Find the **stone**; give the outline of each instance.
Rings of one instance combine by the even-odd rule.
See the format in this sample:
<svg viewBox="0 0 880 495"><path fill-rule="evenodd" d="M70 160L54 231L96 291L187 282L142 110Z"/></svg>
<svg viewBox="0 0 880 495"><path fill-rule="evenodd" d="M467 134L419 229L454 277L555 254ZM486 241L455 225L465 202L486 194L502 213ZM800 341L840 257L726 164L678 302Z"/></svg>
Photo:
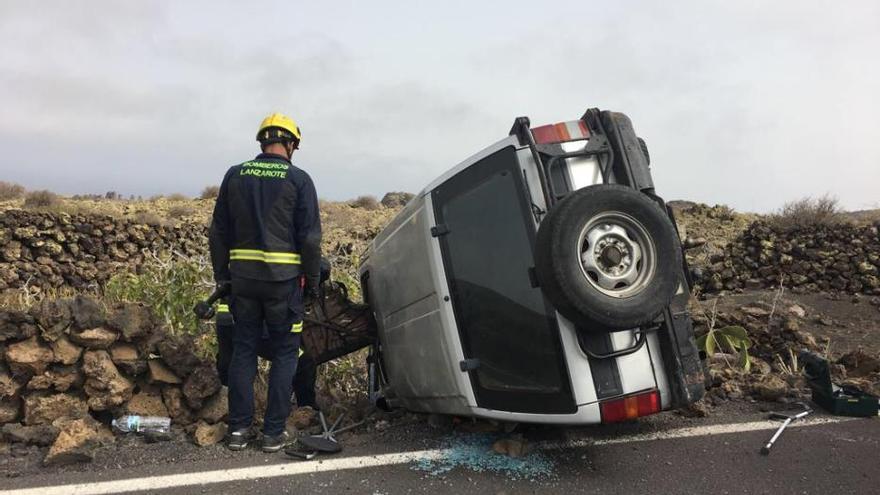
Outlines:
<svg viewBox="0 0 880 495"><path fill-rule="evenodd" d="M752 395L759 399L767 401L776 401L786 395L788 388L788 384L776 375L767 375L758 382L752 385Z"/></svg>
<svg viewBox="0 0 880 495"><path fill-rule="evenodd" d="M760 358L752 356L750 358L751 366L750 373L753 375L762 376L770 374L772 371L770 364Z"/></svg>
<svg viewBox="0 0 880 495"><path fill-rule="evenodd" d="M138 393L133 395L131 399L127 402L126 407L128 413L146 416L151 416L170 417L168 410L163 401L161 393L157 388L143 389Z"/></svg>
<svg viewBox="0 0 880 495"><path fill-rule="evenodd" d="M806 310L802 306L794 304L788 307L787 312L791 315L800 318L804 318L806 315Z"/></svg>
<svg viewBox="0 0 880 495"><path fill-rule="evenodd" d="M81 295L77 295L73 300L71 304L71 310L74 321L73 325L75 329L81 330L99 327L105 324L105 310L94 298Z"/></svg>
<svg viewBox="0 0 880 495"><path fill-rule="evenodd" d="M864 377L876 372L880 372L880 357L870 355L861 348L847 353L838 359L837 363L844 366L848 377Z"/></svg>
<svg viewBox="0 0 880 495"><path fill-rule="evenodd" d="M311 407L306 406L304 407L298 407L292 414L289 422L288 423L298 430L306 430L314 424L317 417L317 412Z"/></svg>
<svg viewBox="0 0 880 495"><path fill-rule="evenodd" d="M185 380L182 390L189 406L194 409L200 409L202 405L203 400L210 397L220 390L221 386L215 366L202 366L195 369Z"/></svg>
<svg viewBox="0 0 880 495"><path fill-rule="evenodd" d="M161 340L157 345L157 349L165 364L179 377L186 377L197 367L201 364L197 356L193 353L194 343L191 337L187 336L177 336L167 335L165 339Z"/></svg>
<svg viewBox="0 0 880 495"><path fill-rule="evenodd" d="M499 454L507 455L513 458L518 458L522 457L528 453L528 445L525 439L520 435L514 435L508 438L503 438L496 441L492 447L493 451Z"/></svg>
<svg viewBox="0 0 880 495"><path fill-rule="evenodd" d="M48 342L53 342L63 335L73 321L70 299L52 299L46 298L38 305L32 307L32 313L40 329L41 336Z"/></svg>
<svg viewBox="0 0 880 495"><path fill-rule="evenodd" d="M41 394L36 393L26 396L24 403L24 424L31 425L49 424L61 418L78 418L85 417L88 413L88 405L82 398L68 393L52 394Z"/></svg>
<svg viewBox="0 0 880 495"><path fill-rule="evenodd" d="M142 359L136 346L125 343L113 345L110 349L111 358L116 365L126 373L132 376L136 376L145 372L148 368L146 359Z"/></svg>
<svg viewBox="0 0 880 495"><path fill-rule="evenodd" d="M118 334L114 331L104 327L97 327L77 332L71 332L70 337L71 341L88 349L106 349L112 345L118 338Z"/></svg>
<svg viewBox="0 0 880 495"><path fill-rule="evenodd" d="M49 424L45 424L29 426L15 423L6 424L0 429L0 433L5 440L12 443L22 443L30 445L47 446L51 445L55 440L59 433L59 428Z"/></svg>
<svg viewBox="0 0 880 495"><path fill-rule="evenodd" d="M86 351L83 357L83 371L87 377L84 388L88 397L88 404L91 409L97 411L107 410L121 405L131 398L134 386L129 380L120 374L105 350Z"/></svg>
<svg viewBox="0 0 880 495"><path fill-rule="evenodd" d="M54 366L40 375L35 376L27 383L27 388L31 390L45 390L51 388L59 392L64 392L72 388L76 388L83 384L83 376L79 368L75 366Z"/></svg>
<svg viewBox="0 0 880 495"><path fill-rule="evenodd" d="M54 354L54 361L66 365L72 365L77 363L82 354L83 349L81 347L74 344L65 336L62 336L50 344Z"/></svg>
<svg viewBox="0 0 880 495"><path fill-rule="evenodd" d="M22 400L18 397L13 397L11 398L5 398L0 401L0 424L11 423L17 421L20 417Z"/></svg>
<svg viewBox="0 0 880 495"><path fill-rule="evenodd" d="M228 414L228 395L227 390L223 388L205 402L199 413L199 417L209 423L217 423L225 420Z"/></svg>
<svg viewBox="0 0 880 495"><path fill-rule="evenodd" d="M101 446L111 443L114 439L112 433L105 427L91 418L81 418L59 424L60 432L43 461L45 465L60 465L81 462L88 462L93 460L95 453Z"/></svg>
<svg viewBox="0 0 880 495"><path fill-rule="evenodd" d="M739 309L746 315L758 318L769 316L770 311L764 308L755 306L743 306Z"/></svg>
<svg viewBox="0 0 880 495"><path fill-rule="evenodd" d="M21 311L10 311L0 311L0 342L5 341L12 341L25 339L36 335L37 329L32 317Z"/></svg>
<svg viewBox="0 0 880 495"><path fill-rule="evenodd" d="M168 412L174 423L185 425L193 422L193 414L186 404L182 391L179 387L171 386L164 386L162 389L162 398Z"/></svg>
<svg viewBox="0 0 880 495"><path fill-rule="evenodd" d="M149 370L148 379L150 383L155 383L178 384L182 383L182 380L168 368L162 360L156 359L152 359L148 361L148 368Z"/></svg>
<svg viewBox="0 0 880 495"><path fill-rule="evenodd" d="M199 421L193 435L193 439L195 444L202 447L213 445L223 440L227 432L227 426L225 423L209 424L203 421Z"/></svg>
<svg viewBox="0 0 880 495"><path fill-rule="evenodd" d="M795 318L790 316L786 316L783 320L783 330L790 332L798 332L800 328L799 320Z"/></svg>
<svg viewBox="0 0 880 495"><path fill-rule="evenodd" d="M130 341L146 335L151 332L153 325L152 316L149 309L143 305L136 303L121 303L114 306L111 310L107 320L107 325L121 333L123 340Z"/></svg>
<svg viewBox="0 0 880 495"><path fill-rule="evenodd" d="M11 369L16 373L29 374L40 374L45 371L54 358L54 354L51 348L40 343L36 336L34 336L26 340L9 345L6 350L6 360Z"/></svg>
<svg viewBox="0 0 880 495"><path fill-rule="evenodd" d="M21 381L4 370L0 370L0 399L4 399L17 396L19 391L24 385Z"/></svg>

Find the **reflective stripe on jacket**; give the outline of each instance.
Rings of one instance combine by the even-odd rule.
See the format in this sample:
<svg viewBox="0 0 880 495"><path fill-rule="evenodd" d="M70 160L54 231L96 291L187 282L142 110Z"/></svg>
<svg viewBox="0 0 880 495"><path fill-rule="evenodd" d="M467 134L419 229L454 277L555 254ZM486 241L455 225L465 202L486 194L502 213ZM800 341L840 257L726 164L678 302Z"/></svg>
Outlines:
<svg viewBox="0 0 880 495"><path fill-rule="evenodd" d="M253 160L231 167L224 177L215 205L209 238L214 275L217 281L231 280L232 276L261 281L287 281L305 273L309 287L317 287L320 280L319 276L321 229L317 195L311 179L306 172L294 166L282 156L271 154L260 154Z"/></svg>

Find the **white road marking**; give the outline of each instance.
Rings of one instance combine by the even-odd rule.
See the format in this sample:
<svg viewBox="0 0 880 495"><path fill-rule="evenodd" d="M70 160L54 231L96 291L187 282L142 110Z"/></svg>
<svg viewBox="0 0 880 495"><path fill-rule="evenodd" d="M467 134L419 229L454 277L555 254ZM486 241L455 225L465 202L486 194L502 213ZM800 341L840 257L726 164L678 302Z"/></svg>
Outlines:
<svg viewBox="0 0 880 495"><path fill-rule="evenodd" d="M97 495L143 491L152 492L163 489L305 474L405 464L422 459L437 459L442 457L445 451L440 449L342 458L323 459L230 469L88 483L38 487L4 491L0 491L0 495ZM580 439L567 442L539 443L536 448L547 450L619 444L625 443L726 434L775 429L781 424L776 421L753 422L702 426L669 430L651 433L596 439ZM840 418L813 418L792 423L789 428L823 425L847 421Z"/></svg>
<svg viewBox="0 0 880 495"><path fill-rule="evenodd" d="M587 438L568 441L541 444L540 448L549 450L618 444L636 442L728 434L777 429L781 425L780 421L767 420L752 422L711 425L683 428L631 435L594 439ZM852 418L818 417L792 422L787 428L793 428L837 423L851 420Z"/></svg>

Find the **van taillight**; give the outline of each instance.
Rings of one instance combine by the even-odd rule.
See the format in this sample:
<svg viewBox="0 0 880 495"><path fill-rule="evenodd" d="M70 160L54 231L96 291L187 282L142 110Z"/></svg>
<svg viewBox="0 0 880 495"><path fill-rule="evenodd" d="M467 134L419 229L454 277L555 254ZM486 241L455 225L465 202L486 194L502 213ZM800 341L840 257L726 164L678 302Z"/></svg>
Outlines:
<svg viewBox="0 0 880 495"><path fill-rule="evenodd" d="M625 421L660 412L661 408L659 392L657 390L603 402L600 403L601 417L603 423L611 423Z"/></svg>
<svg viewBox="0 0 880 495"><path fill-rule="evenodd" d="M564 142L589 138L590 134L585 122L581 120L577 120L538 127L532 129L532 131L536 144L547 144Z"/></svg>

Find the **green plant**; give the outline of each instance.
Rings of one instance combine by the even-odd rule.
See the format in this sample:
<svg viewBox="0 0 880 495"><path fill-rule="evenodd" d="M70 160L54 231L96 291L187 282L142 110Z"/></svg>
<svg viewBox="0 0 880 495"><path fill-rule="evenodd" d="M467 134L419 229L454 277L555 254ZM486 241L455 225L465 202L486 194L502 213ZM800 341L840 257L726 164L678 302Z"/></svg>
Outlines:
<svg viewBox="0 0 880 495"><path fill-rule="evenodd" d="M209 332L210 324L199 321L193 314L192 309L196 303L206 298L213 286L210 266L204 258L189 258L179 254L153 255L142 265L139 273L124 273L113 276L104 287L104 294L109 302L140 302L150 307L172 334L187 334L193 336L197 344L199 354L205 356L211 355L216 347L214 332Z"/></svg>
<svg viewBox="0 0 880 495"><path fill-rule="evenodd" d="M713 356L717 350L739 355L739 364L744 370L749 371L751 367L751 361L748 350L751 345L751 341L745 328L734 325L715 329L714 326L710 326L708 331L705 335L698 337L696 342L699 349L703 350L707 356Z"/></svg>

